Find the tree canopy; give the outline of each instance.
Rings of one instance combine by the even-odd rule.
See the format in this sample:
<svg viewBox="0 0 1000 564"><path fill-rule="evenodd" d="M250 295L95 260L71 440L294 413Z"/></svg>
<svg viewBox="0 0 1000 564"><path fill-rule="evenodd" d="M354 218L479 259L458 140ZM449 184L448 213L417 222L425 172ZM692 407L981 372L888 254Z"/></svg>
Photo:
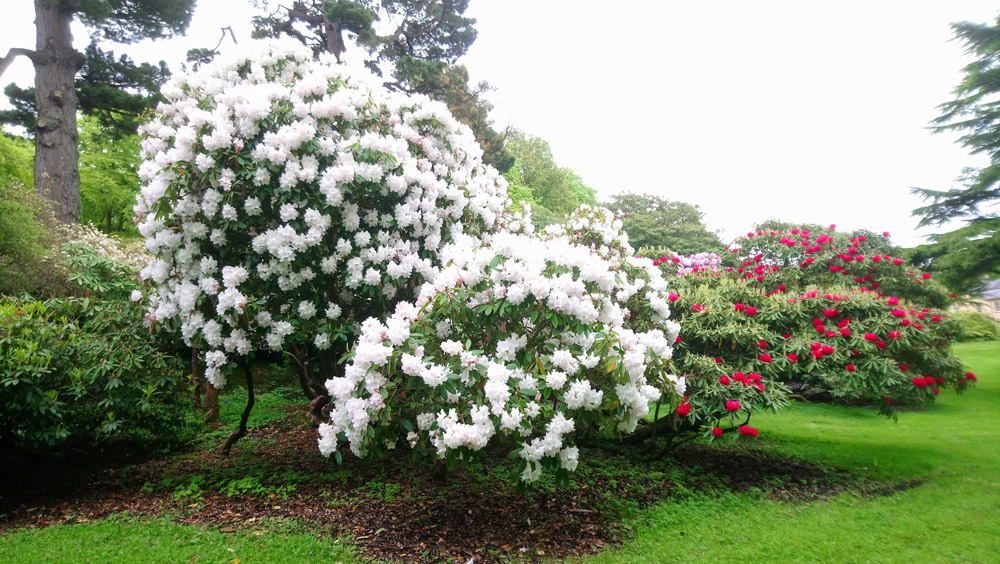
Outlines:
<svg viewBox="0 0 1000 564"><path fill-rule="evenodd" d="M995 100L1000 88L1000 19L993 25L965 22L953 24L956 38L964 42L967 52L978 58L963 68L964 78L954 91L955 99L940 105L941 115L932 122L935 132L960 132L959 143L970 150L970 154L983 154L989 156L990 164L980 169L966 169L962 177L963 186L944 190L914 188L913 192L928 200L929 204L915 210L914 215L922 216L920 225L939 225L959 219L965 224L952 232L931 236L932 243L918 247L913 253L913 258L918 264L941 272L947 283L957 289L968 290L978 285L982 277L1000 274L1000 218L996 206L1000 197L1000 107Z"/></svg>
<svg viewBox="0 0 1000 564"><path fill-rule="evenodd" d="M723 243L717 234L708 230L703 221L704 214L698 206L678 201L672 201L650 194L638 194L625 192L616 195L605 205L623 216L623 228L628 233L630 243L636 248L648 247L667 248L677 253L687 255L708 251L721 251Z"/></svg>
<svg viewBox="0 0 1000 564"><path fill-rule="evenodd" d="M561 167L555 162L550 146L544 139L514 130L507 133L505 148L514 158L514 164L504 176L510 184L511 197L515 201L525 201L533 206L533 220L537 225L542 226L561 221L563 215L567 214L583 204L596 205L596 190L584 184L580 176L570 169Z"/></svg>

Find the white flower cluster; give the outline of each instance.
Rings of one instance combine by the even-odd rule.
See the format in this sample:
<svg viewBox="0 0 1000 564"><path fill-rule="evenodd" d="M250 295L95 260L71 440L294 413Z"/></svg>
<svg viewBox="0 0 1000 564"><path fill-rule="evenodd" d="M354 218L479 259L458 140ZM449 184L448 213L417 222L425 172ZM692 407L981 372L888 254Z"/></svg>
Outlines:
<svg viewBox="0 0 1000 564"><path fill-rule="evenodd" d="M155 286L147 318L180 332L185 342L208 352L209 380L218 387L224 382L227 355L243 355L262 347L280 349L293 342L312 350L329 349L333 334L354 332L356 323L371 314L386 314L396 300L408 298L421 282L435 279L443 263L441 250L448 246L469 247L486 243L491 233L508 226L506 184L495 170L482 164L482 152L468 128L456 121L441 102L389 93L368 77L348 77L330 58L314 62L303 47L266 44L258 52L212 62L195 74L175 77L161 89L166 101L158 107L155 119L142 127L144 160L139 172L144 184L135 209L146 245L153 258L140 274Z"/></svg>
<svg viewBox="0 0 1000 564"><path fill-rule="evenodd" d="M576 211L563 226L538 235L496 233L489 245L477 248L455 244L442 251L451 261L434 280L423 285L414 303L403 302L385 323L369 318L344 376L327 380L333 406L330 423L320 426L320 450L330 456L342 438L356 455L363 456L403 439L418 447L423 444L441 457L476 453L498 434L517 443L523 466L522 479L528 483L541 476L543 459L550 458L566 471L576 469L579 452L572 446L574 433L630 433L662 393L684 395L685 380L668 373L668 362L680 327L670 320L665 280L649 259L631 259L632 251L608 211L584 209ZM587 414L588 429L581 430L575 414Z"/></svg>

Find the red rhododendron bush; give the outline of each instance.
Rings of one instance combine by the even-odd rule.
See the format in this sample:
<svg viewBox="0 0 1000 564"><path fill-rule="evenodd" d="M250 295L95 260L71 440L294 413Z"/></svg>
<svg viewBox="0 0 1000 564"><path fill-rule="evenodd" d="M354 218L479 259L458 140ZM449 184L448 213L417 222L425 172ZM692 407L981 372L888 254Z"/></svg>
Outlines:
<svg viewBox="0 0 1000 564"><path fill-rule="evenodd" d="M896 253L887 234L841 233L830 227L773 225L747 234L719 258L708 255L684 257L645 248L641 254L656 258L657 265L676 278L671 285L674 310L683 328L675 354L676 372L686 376L691 406L683 410L685 425L718 435L728 429L754 435L748 421L755 410L780 406L788 392L840 402L878 405L883 414L895 417L896 406L929 404L944 389L964 390L975 379L950 352L950 342L959 332L958 324L940 309L952 303L952 296L925 273L912 270Z"/></svg>

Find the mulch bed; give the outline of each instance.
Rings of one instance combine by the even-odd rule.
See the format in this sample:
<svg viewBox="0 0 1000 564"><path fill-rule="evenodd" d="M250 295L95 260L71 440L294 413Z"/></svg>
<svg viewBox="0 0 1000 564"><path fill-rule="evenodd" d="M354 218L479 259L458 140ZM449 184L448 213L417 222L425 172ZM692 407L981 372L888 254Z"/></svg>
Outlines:
<svg viewBox="0 0 1000 564"><path fill-rule="evenodd" d="M198 449L159 458L128 445L112 445L73 457L44 459L21 457L1 461L0 470L9 476L0 479L0 534L18 528L91 521L122 513L150 516L165 514L183 523L217 527L223 535L262 527L268 518L302 520L325 538L348 536L364 557L395 562L458 561L497 562L514 558L565 557L594 553L621 541L629 532L619 513L623 506L642 508L678 494L675 480L680 476L686 488L725 488L731 491L757 490L774 499L788 502L826 498L851 488L863 495L887 495L914 484L872 487L861 486L845 472L747 449L718 449L702 446L681 446L662 459L639 463L640 457L587 449L570 487L543 486L523 493L488 476L499 469L484 465L476 471L442 472L438 465L408 461L408 451L400 448L401 459L368 464L348 456L341 466L319 455L315 431L288 421L255 430L235 448L233 457L221 460L216 452ZM229 477L260 476L260 484L294 483L294 491L253 492L230 497L209 486L200 496L175 496L176 491L196 475Z"/></svg>

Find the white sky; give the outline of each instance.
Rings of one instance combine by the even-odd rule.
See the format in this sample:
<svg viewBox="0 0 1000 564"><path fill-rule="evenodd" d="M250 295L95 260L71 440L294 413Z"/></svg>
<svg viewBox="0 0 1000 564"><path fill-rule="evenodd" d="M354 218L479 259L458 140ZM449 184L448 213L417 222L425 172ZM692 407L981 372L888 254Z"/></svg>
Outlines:
<svg viewBox="0 0 1000 564"><path fill-rule="evenodd" d="M548 140L559 164L573 169L604 198L620 191L647 192L700 205L710 229L723 231L725 241L748 231L753 223L771 218L888 231L899 245L912 246L933 230L915 231L917 220L909 215L922 201L908 193L911 186L948 189L964 167L985 163L954 143L954 135L931 135L925 127L961 79L960 69L969 61L948 26L953 21L993 22L1000 13L1000 4L986 0L910 1L895 0L826 2L718 0L711 2L620 0L612 4L575 0L472 0L468 14L477 18L478 39L463 60L475 82L484 78L499 89L492 94L496 126L510 125ZM241 42L249 41L249 20L254 11L245 0L201 0L186 38L123 49L137 60L166 60L176 73L188 47L215 45L222 26L233 25ZM0 30L0 54L12 46L34 47L32 1L6 0ZM19 59L0 80L31 85L31 66ZM83 28L76 28L77 44L86 45Z"/></svg>

